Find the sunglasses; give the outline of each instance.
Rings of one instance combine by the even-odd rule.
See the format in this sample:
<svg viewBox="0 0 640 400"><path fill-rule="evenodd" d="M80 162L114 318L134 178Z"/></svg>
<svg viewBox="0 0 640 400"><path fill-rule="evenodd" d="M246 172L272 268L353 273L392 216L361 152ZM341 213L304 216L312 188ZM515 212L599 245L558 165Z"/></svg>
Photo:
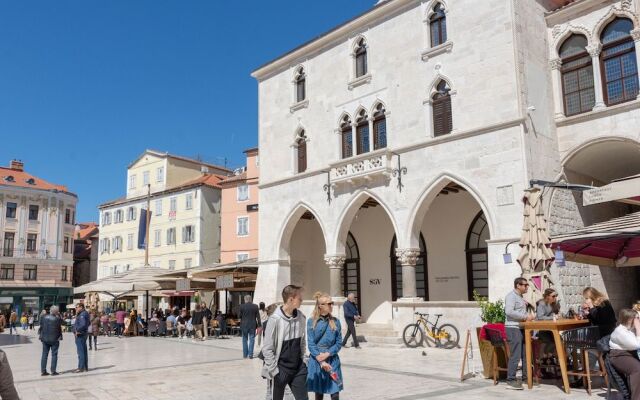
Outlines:
<svg viewBox="0 0 640 400"><path fill-rule="evenodd" d="M519 285L527 287L530 285L527 283L520 283Z"/></svg>
<svg viewBox="0 0 640 400"><path fill-rule="evenodd" d="M321 306L330 305L328 306L333 306L334 304L334 302L329 302L325 303L320 303Z"/></svg>

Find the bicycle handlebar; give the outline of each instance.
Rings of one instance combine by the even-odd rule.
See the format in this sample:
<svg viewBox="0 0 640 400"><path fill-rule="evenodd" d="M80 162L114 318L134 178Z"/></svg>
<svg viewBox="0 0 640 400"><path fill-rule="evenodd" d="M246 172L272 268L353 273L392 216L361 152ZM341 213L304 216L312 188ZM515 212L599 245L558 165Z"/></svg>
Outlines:
<svg viewBox="0 0 640 400"><path fill-rule="evenodd" d="M426 313L415 312L414 314L416 315L423 316L427 316L430 314Z"/></svg>

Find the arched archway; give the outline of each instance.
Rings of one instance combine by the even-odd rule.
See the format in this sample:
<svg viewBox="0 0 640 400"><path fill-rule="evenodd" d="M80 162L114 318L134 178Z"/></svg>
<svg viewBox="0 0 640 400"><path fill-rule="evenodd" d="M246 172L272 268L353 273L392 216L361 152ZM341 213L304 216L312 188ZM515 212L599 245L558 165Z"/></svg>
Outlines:
<svg viewBox="0 0 640 400"><path fill-rule="evenodd" d="M467 266L467 280L468 296L471 301L475 290L480 296L488 297L489 293L488 280L489 280L488 271L488 247L486 242L489 238L489 231L487 222L483 212L481 210L471 223L467 236L466 244Z"/></svg>
<svg viewBox="0 0 640 400"><path fill-rule="evenodd" d="M346 246L346 254L344 266L341 271L341 292L344 297L347 297L349 293L353 293L355 297L355 301L361 313L362 313L362 296L360 274L360 253L357 242L350 232L347 237Z"/></svg>

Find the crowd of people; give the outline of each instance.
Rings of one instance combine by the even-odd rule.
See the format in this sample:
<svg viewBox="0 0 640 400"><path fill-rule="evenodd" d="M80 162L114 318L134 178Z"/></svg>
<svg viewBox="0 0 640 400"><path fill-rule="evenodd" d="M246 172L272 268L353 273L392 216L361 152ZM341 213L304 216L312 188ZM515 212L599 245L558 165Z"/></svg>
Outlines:
<svg viewBox="0 0 640 400"><path fill-rule="evenodd" d="M6 315L0 312L0 333L3 333L5 329L9 328L10 334L18 334L18 327L21 327L23 332L29 331L33 331L36 320L36 316L34 314L31 310L21 313L20 317L18 317L18 310L13 309Z"/></svg>

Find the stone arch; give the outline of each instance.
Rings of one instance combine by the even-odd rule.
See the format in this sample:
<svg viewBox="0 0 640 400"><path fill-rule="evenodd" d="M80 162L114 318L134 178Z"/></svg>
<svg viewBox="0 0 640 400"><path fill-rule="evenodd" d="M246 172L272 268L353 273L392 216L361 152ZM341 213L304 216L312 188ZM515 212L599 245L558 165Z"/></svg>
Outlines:
<svg viewBox="0 0 640 400"><path fill-rule="evenodd" d="M351 51L354 56L356 51L358 47L361 40L363 40L364 47L368 50L369 47L367 38L362 34L357 34L352 41L351 46Z"/></svg>
<svg viewBox="0 0 640 400"><path fill-rule="evenodd" d="M575 34L582 35L586 37L588 46L593 46L593 37L590 31L585 27L581 25L572 25L570 24L555 38L554 43L554 53L552 58L560 58L559 52L560 48L563 44L571 35Z"/></svg>
<svg viewBox="0 0 640 400"><path fill-rule="evenodd" d="M613 20L618 17L630 19L633 23L634 29L638 29L640 27L640 23L637 16L632 12L625 8L619 8L615 6L611 6L605 15L603 15L599 21L595 24L592 35L594 42L600 43L600 36L604 28Z"/></svg>
<svg viewBox="0 0 640 400"><path fill-rule="evenodd" d="M444 10L445 14L448 14L449 10L448 6L447 1L443 0L430 0L425 8L426 10L424 21L429 22L430 17L434 14L433 10L438 3L441 4Z"/></svg>
<svg viewBox="0 0 640 400"><path fill-rule="evenodd" d="M290 255L290 245L293 232L301 217L307 212L311 213L319 224L325 241L325 248L327 243L328 244L325 226L321 219L318 217L318 213L310 206L304 202L298 202L292 209L292 210L286 218L278 236L279 237L277 253L280 260L288 260Z"/></svg>
<svg viewBox="0 0 640 400"><path fill-rule="evenodd" d="M378 98L376 98L367 114L372 117L375 113L376 109L378 105L381 105L385 111L385 113L384 111L385 116L390 114L387 107L386 103L381 100Z"/></svg>
<svg viewBox="0 0 640 400"><path fill-rule="evenodd" d="M496 226L494 217L483 198L480 195L478 190L471 184L462 178L449 173L442 173L428 184L421 194L410 212L406 226L406 230L403 233L402 242L399 243L399 247L418 248L419 242L420 228L428 209L442 189L450 183L454 183L464 188L474 199L478 204L486 217L491 237L496 233Z"/></svg>
<svg viewBox="0 0 640 400"><path fill-rule="evenodd" d="M570 149L562 158L560 163L563 167L567 165L572 159L582 151L589 147L596 145L601 144L608 142L619 142L627 144L638 147L640 147L640 142L632 138L616 135L611 135L609 136L603 136L591 139L585 142L579 144Z"/></svg>
<svg viewBox="0 0 640 400"><path fill-rule="evenodd" d="M381 199L380 197L365 189L358 192L354 195L342 212L338 219L337 227L334 235L331 240L333 241L328 243L332 246L327 246L327 250L331 249L333 254L345 254L345 242L351 226L357 213L363 204L370 198L374 199L382 208L385 212L391 224L396 235L399 232L397 223L391 210Z"/></svg>
<svg viewBox="0 0 640 400"><path fill-rule="evenodd" d="M451 90L449 93L452 96L456 94L457 90L455 90L452 80L448 77L442 73L438 72L428 87L428 99L431 99L434 94L437 90L438 84L442 81L446 82Z"/></svg>

